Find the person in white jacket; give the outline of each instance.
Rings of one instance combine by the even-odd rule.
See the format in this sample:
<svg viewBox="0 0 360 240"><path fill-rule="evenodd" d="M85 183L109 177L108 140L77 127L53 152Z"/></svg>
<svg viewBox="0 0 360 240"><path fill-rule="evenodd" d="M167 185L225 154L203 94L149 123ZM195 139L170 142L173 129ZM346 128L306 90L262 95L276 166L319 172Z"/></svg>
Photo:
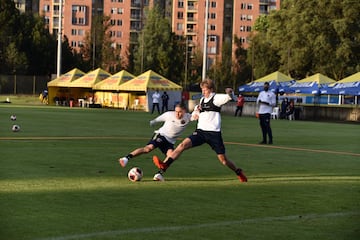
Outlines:
<svg viewBox="0 0 360 240"><path fill-rule="evenodd" d="M269 91L269 83L265 81L264 86L264 90L259 93L257 100L257 104L259 107L258 111L261 130L262 130L262 140L259 144L273 144L273 139L272 130L270 124L271 114L273 110L273 107L277 106L276 105L276 98L275 94L271 91ZM269 141L267 143L267 136L269 137Z"/></svg>
<svg viewBox="0 0 360 240"><path fill-rule="evenodd" d="M167 155L164 161L161 161L157 156L153 156L153 163L160 169L158 174L163 174L166 170L181 154L185 150L190 148L199 146L206 143L216 152L218 160L224 165L233 170L241 182L246 182L247 179L242 170L235 165L235 163L230 160L225 153L225 148L221 132L221 113L220 115L221 106L233 99L234 95L232 89L228 88L226 90L226 94L216 94L214 90L214 84L212 80L206 79L200 83L200 88L201 86L203 96L200 101L200 103L195 109L192 114L193 118L198 120L197 127L195 131L188 137L183 140L171 153Z"/></svg>
<svg viewBox="0 0 360 240"><path fill-rule="evenodd" d="M156 118L150 121L150 126L152 126L159 122L163 122L163 124L159 129L154 131L154 133L152 137L149 141L146 146L138 148L118 160L121 166L125 167L130 159L143 154L147 154L157 148L159 148L166 156L170 154L174 149L174 145L177 139L185 129L188 124L193 120L191 114L186 112L186 106L183 104L177 104L174 111L169 111L162 114ZM153 179L156 180L162 180L160 179Z"/></svg>

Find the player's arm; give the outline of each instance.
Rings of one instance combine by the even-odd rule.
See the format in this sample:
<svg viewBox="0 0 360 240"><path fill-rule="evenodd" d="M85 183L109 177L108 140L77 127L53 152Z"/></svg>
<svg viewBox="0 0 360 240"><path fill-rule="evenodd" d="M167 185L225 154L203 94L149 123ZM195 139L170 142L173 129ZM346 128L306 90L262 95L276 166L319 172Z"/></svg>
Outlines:
<svg viewBox="0 0 360 240"><path fill-rule="evenodd" d="M166 112L162 114L154 119L150 121L150 126L153 126L157 123L161 122L165 122L166 120L166 115L170 112Z"/></svg>

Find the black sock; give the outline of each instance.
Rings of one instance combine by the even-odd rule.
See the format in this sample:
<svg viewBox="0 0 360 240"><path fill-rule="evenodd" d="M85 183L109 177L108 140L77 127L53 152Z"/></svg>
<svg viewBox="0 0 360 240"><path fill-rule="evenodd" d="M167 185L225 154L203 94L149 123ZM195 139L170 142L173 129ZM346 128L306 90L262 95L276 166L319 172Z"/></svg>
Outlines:
<svg viewBox="0 0 360 240"><path fill-rule="evenodd" d="M131 159L133 156L131 153L126 156L128 159Z"/></svg>
<svg viewBox="0 0 360 240"><path fill-rule="evenodd" d="M174 162L174 159L170 157L171 158L168 158L165 162L164 160L164 164L168 167Z"/></svg>
<svg viewBox="0 0 360 240"><path fill-rule="evenodd" d="M236 175L240 176L239 175L241 174L242 170L242 169L239 168L235 170Z"/></svg>

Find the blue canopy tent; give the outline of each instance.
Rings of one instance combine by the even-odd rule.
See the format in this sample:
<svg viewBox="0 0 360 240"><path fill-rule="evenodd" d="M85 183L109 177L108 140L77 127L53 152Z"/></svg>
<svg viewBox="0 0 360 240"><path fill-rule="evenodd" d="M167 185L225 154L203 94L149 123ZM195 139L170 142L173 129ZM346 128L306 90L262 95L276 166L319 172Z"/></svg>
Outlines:
<svg viewBox="0 0 360 240"><path fill-rule="evenodd" d="M346 95L359 96L360 94L360 72L358 72L332 84L330 84L327 90L327 94L333 94Z"/></svg>
<svg viewBox="0 0 360 240"><path fill-rule="evenodd" d="M358 103L358 96L360 96L360 72L358 72L343 79L339 81L329 85L321 91L322 94L337 95L339 95L339 104L341 103L342 97L346 95L350 96L354 96L354 103Z"/></svg>
<svg viewBox="0 0 360 240"><path fill-rule="evenodd" d="M240 86L238 89L239 92L259 92L263 90L263 86L265 82L269 82L269 89L274 92L278 92L280 88L282 88L289 85L293 83L294 81L293 79L278 71L276 71L257 80L251 82L247 84Z"/></svg>
<svg viewBox="0 0 360 240"><path fill-rule="evenodd" d="M284 92L289 93L311 94L317 95L321 94L322 89L326 89L328 85L335 82L336 81L323 75L319 73L298 81L297 81L293 84L287 87L283 88Z"/></svg>

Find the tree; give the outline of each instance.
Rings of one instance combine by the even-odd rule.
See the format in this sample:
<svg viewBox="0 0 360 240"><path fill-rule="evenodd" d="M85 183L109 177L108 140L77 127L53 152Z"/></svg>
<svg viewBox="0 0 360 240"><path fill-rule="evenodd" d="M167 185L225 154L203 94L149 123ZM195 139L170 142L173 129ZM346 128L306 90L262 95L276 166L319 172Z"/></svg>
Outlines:
<svg viewBox="0 0 360 240"><path fill-rule="evenodd" d="M184 72L184 52L179 51L182 47L181 39L175 37L175 36L171 31L171 27L167 19L163 18L162 14L158 7L153 8L148 10L143 28L138 38L138 44L134 52L134 66L135 74L139 74L150 69L170 79L175 82L180 82L180 79Z"/></svg>
<svg viewBox="0 0 360 240"><path fill-rule="evenodd" d="M242 85L250 81L251 81L252 70L251 65L247 63L247 61L248 51L242 47L242 44L240 39L236 36L234 36L234 47L235 45L234 54L234 60L232 66L232 82L234 90L236 85L238 85L236 86Z"/></svg>
<svg viewBox="0 0 360 240"><path fill-rule="evenodd" d="M269 17L269 27L267 33L266 39L276 51L280 58L280 71L286 71L296 78L302 78L319 72L335 79L339 79L360 70L360 21L358 14L360 11L360 2L351 0L336 1L320 0L308 0L304 1L288 0L283 2L281 10L272 13Z"/></svg>

